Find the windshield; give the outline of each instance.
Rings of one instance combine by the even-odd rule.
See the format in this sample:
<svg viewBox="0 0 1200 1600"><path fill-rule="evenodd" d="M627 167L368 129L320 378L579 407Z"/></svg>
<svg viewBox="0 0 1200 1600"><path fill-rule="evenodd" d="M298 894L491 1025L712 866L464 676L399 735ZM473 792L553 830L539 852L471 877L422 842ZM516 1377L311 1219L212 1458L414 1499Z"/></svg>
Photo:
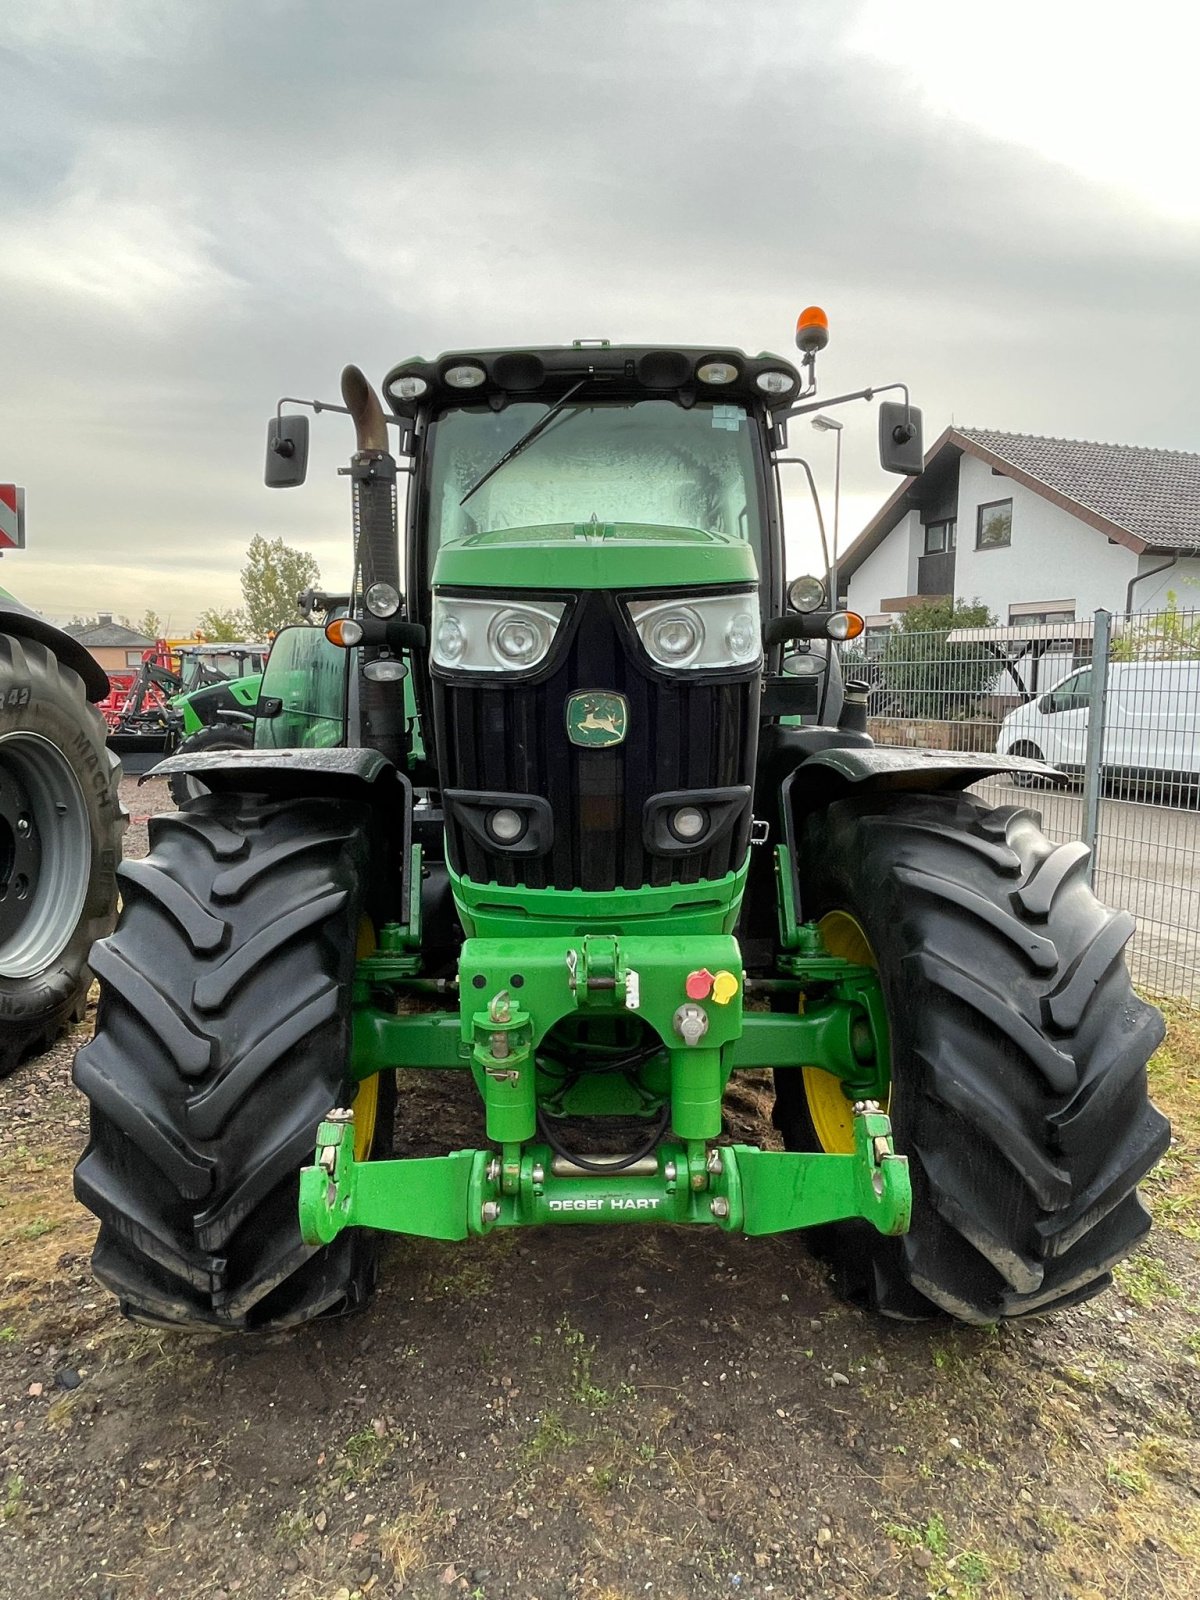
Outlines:
<svg viewBox="0 0 1200 1600"><path fill-rule="evenodd" d="M448 411L435 421L429 463L428 570L439 547L482 532L559 523L627 523L690 528L747 539L761 552L760 506L756 485L753 425L743 406L700 402L688 410L669 400L647 399L624 403L568 404L529 443L461 504L468 491L551 407L543 401L516 402L497 413L485 405Z"/></svg>
<svg viewBox="0 0 1200 1600"><path fill-rule="evenodd" d="M186 690L217 683L226 679L235 679L261 671L261 657L247 652L240 651L232 653L215 651L185 655L181 667L181 674Z"/></svg>

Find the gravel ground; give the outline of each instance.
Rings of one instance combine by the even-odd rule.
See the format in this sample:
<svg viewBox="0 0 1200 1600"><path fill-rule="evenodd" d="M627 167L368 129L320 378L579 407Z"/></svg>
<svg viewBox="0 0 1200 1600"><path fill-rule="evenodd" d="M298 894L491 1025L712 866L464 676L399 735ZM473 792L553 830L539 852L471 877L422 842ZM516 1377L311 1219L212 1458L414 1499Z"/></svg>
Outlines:
<svg viewBox="0 0 1200 1600"><path fill-rule="evenodd" d="M69 1173L86 1137L86 1109L70 1084L71 1040L0 1086L1 1236L8 1262L0 1287L0 1595L191 1600L469 1595L474 1600L723 1596L1024 1596L1044 1600L1195 1596L1200 1559L1200 1173L1200 1015L1178 1006L1154 1077L1181 1137L1148 1189L1159 1227L1107 1295L1056 1317L993 1330L887 1324L838 1303L797 1239L720 1239L683 1231L573 1229L452 1246L394 1240L385 1246L378 1299L360 1318L260 1340L154 1332L124 1323L88 1270L93 1221L72 1202ZM455 1075L432 1075L402 1101L399 1148L452 1148L471 1139L475 1108ZM170 805L161 784L126 784L130 855L145 851L145 817ZM764 1136L765 1084L752 1076L737 1087L732 1117L751 1136Z"/></svg>

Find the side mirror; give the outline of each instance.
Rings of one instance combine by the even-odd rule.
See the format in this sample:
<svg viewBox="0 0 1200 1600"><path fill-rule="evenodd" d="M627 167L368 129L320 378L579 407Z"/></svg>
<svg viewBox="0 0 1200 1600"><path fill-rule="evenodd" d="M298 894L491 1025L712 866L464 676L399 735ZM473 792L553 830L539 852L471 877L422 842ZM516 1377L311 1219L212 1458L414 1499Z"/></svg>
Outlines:
<svg viewBox="0 0 1200 1600"><path fill-rule="evenodd" d="M267 487L277 488L299 486L306 480L309 437L309 418L301 414L290 414L286 416L273 416L269 422L264 480Z"/></svg>
<svg viewBox="0 0 1200 1600"><path fill-rule="evenodd" d="M918 409L899 402L881 402L879 408L879 457L882 470L904 475L915 476L923 470L922 416Z"/></svg>

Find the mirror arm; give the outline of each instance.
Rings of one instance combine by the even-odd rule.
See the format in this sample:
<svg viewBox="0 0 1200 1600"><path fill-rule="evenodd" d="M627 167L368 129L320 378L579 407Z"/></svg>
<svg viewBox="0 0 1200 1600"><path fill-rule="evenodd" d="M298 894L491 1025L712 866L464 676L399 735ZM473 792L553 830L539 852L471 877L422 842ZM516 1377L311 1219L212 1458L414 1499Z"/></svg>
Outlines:
<svg viewBox="0 0 1200 1600"><path fill-rule="evenodd" d="M277 422L281 422L283 414L282 408L286 404L311 408L316 415L326 411L351 416L350 407L318 400L286 396L280 398L277 404L276 415ZM411 419L399 417L390 413L383 413L384 421L397 427L402 433L411 423ZM289 456L294 452L290 441L277 441L273 447L278 454ZM412 467L398 469L412 472Z"/></svg>
<svg viewBox="0 0 1200 1600"><path fill-rule="evenodd" d="M795 417L856 400L872 401L877 395L899 389L903 392L905 409L905 426L911 428L909 389L906 384L897 382L873 387L794 407L775 420L784 423Z"/></svg>
<svg viewBox="0 0 1200 1600"><path fill-rule="evenodd" d="M829 639L828 626L831 616L836 614L828 609L806 613L787 613L780 616L766 619L763 624L764 646L771 648L781 643L802 639Z"/></svg>

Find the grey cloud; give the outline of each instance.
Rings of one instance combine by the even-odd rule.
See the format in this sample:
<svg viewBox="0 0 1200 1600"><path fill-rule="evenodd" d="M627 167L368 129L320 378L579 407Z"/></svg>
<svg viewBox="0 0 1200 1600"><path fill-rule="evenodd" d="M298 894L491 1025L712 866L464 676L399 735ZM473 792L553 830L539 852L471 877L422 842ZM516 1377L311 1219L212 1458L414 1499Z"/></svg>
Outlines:
<svg viewBox="0 0 1200 1600"><path fill-rule="evenodd" d="M13 250L0 253L6 375L1 473L30 487L31 551L6 568L6 581L53 611L52 582L65 583L74 555L103 548L113 576L92 603L128 610L121 586L152 589L157 571L174 607L229 602L250 533L279 532L318 549L331 580L346 557L344 488L331 473L347 442L340 422L318 424L311 487L270 497L258 481L265 418L279 392L332 395L341 364L355 358L376 376L406 353L600 334L786 348L796 310L813 298L829 305L836 335L823 364L826 393L906 376L936 432L946 420L1200 448L1183 385L1200 343L1194 292L1200 230L1159 220L1057 166L914 108L887 69L838 46L853 13L836 4L383 4L117 5L48 7L0 32L0 70L19 87L1 108L0 191ZM847 414L846 491L887 490L872 464L874 418L864 406Z"/></svg>

